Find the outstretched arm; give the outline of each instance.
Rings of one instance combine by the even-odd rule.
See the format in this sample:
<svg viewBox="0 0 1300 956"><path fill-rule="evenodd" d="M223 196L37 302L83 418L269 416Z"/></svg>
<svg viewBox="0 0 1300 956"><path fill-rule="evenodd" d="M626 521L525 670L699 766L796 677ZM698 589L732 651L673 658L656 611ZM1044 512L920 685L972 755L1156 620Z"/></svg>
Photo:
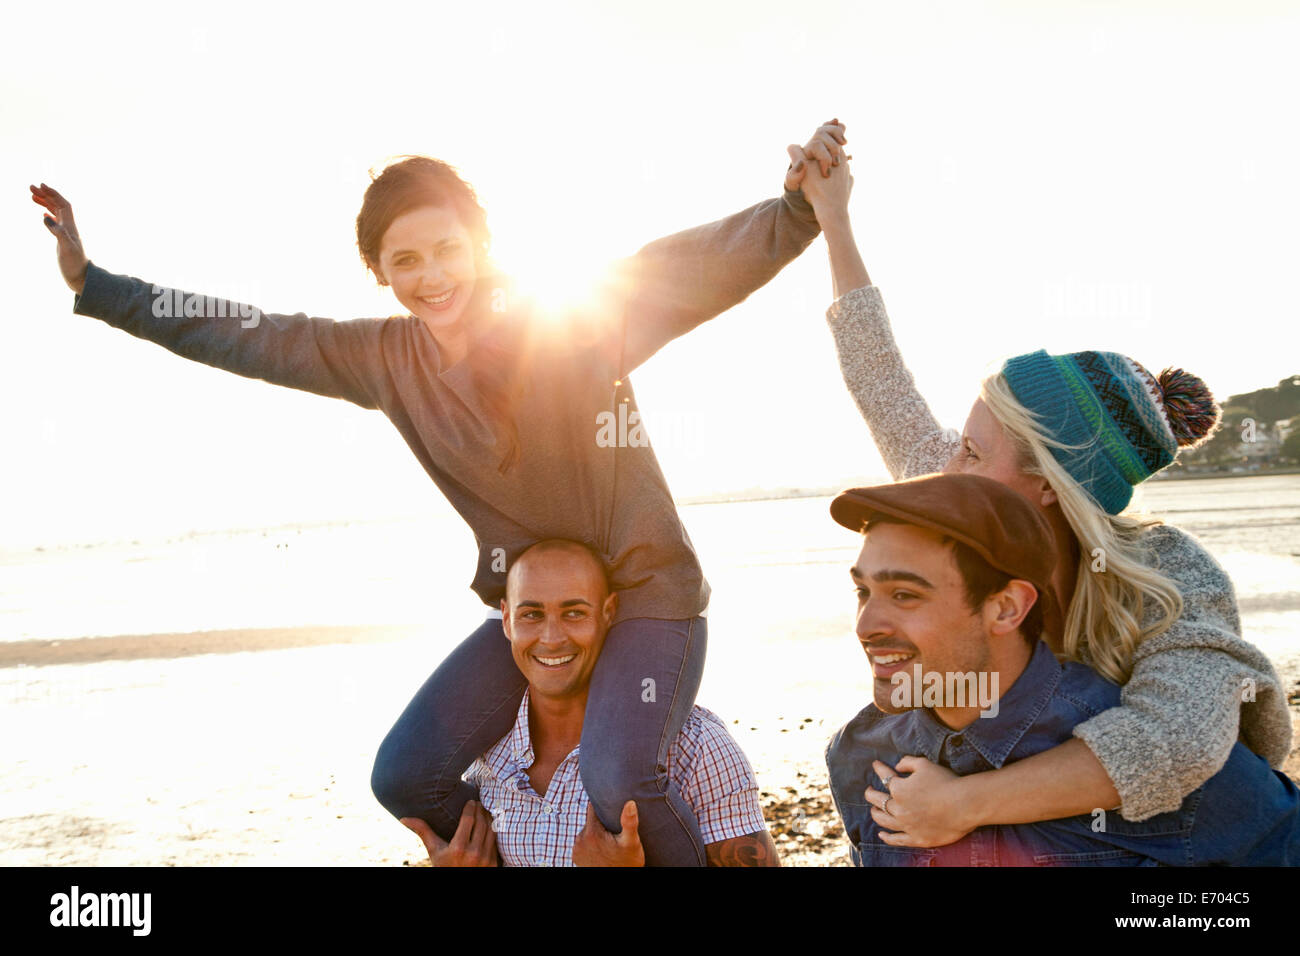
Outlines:
<svg viewBox="0 0 1300 956"><path fill-rule="evenodd" d="M644 247L636 256L620 265L616 279L625 301L623 320L625 341L620 343L621 373L628 374L672 340L743 301L799 255L815 237L819 229L811 208L798 193L787 192L782 197L767 200L724 219L663 238Z"/></svg>
<svg viewBox="0 0 1300 956"><path fill-rule="evenodd" d="M792 176L781 197L761 202L735 215L654 241L620 265L615 281L624 305L620 342L614 343L622 375L640 365L668 342L738 304L769 281L808 246L819 232L817 217ZM831 143L836 135L842 143L842 127L833 123L819 128L809 146L823 139Z"/></svg>
<svg viewBox="0 0 1300 956"><path fill-rule="evenodd" d="M792 145L786 148L792 162L786 180L786 189L800 189L814 210L827 243L832 275L833 293L836 299L850 291L869 286L871 281L853 235L848 210L853 181L848 162L851 158L841 148L846 142L841 125L821 127L834 133L833 137L816 137L803 148Z"/></svg>
<svg viewBox="0 0 1300 956"><path fill-rule="evenodd" d="M98 318L137 337L151 341L183 357L244 376L349 401L368 409L380 408L387 377L381 349L385 320L336 322L330 319L266 313L248 304L159 287L128 276L110 274L87 259L68 201L50 186L31 187L33 200L48 210L44 223L57 239L60 271L75 295L74 312Z"/></svg>
<svg viewBox="0 0 1300 956"><path fill-rule="evenodd" d="M891 846L930 847L950 845L980 826L1036 822L1087 814L1096 809L1111 810L1119 805L1119 796L1096 756L1080 740L1070 740L1053 748L990 771L961 776L922 757L906 756L892 767L878 761L873 766L877 776L891 781L888 792L869 787L864 795L873 808L870 815L882 829L878 838Z"/></svg>

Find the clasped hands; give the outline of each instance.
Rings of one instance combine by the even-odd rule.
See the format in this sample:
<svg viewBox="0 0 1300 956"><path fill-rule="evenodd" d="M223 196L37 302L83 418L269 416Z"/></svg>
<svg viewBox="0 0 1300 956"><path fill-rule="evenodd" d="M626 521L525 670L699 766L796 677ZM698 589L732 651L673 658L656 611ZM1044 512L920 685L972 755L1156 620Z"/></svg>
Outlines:
<svg viewBox="0 0 1300 956"><path fill-rule="evenodd" d="M790 163L785 176L785 189L792 191L801 191L821 220L830 214L846 211L853 180L848 168L850 157L844 148L847 142L844 124L833 118L819 127L808 142L801 147L793 144L787 147Z"/></svg>
<svg viewBox="0 0 1300 956"><path fill-rule="evenodd" d="M431 865L435 867L488 867L501 865L491 815L477 801L469 801L464 808L456 831L449 843L437 836L425 821L417 818L402 818L400 822L419 836L428 851ZM639 819L634 801L628 800L623 807L620 823L622 830L618 835L606 831L589 803L587 808L586 821L572 848L572 860L577 867L637 867L646 865L638 830Z"/></svg>

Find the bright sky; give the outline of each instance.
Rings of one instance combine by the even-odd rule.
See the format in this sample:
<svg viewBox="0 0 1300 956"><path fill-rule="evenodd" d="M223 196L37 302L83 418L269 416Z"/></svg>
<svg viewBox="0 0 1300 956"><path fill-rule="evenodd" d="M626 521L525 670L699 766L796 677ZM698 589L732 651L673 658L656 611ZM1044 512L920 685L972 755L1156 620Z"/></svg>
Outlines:
<svg viewBox="0 0 1300 956"><path fill-rule="evenodd" d="M75 316L27 183L46 181L71 199L88 253L101 266L162 284L250 301L265 310L346 318L393 313L398 303L375 286L355 254L353 225L370 168L399 153L425 153L456 163L486 202L499 260L544 288L564 287L655 237L731 213L779 192L786 147L835 114L847 122L856 183L852 212L870 273L885 295L905 357L942 422L960 427L981 377L1009 354L1094 348L1126 352L1155 370L1173 363L1203 376L1220 396L1268 385L1300 369L1295 277L1300 254L1300 126L1295 121L1300 9L1288 3L818 3L699 2L292 5L263 2L205 6L131 2L9 7L0 44L1 252L12 291L1 362L0 546L419 511L447 506L380 413L203 368L88 318ZM820 486L884 470L841 380L823 315L831 296L822 241L734 312L666 348L633 379L668 481L679 496L755 487Z"/></svg>

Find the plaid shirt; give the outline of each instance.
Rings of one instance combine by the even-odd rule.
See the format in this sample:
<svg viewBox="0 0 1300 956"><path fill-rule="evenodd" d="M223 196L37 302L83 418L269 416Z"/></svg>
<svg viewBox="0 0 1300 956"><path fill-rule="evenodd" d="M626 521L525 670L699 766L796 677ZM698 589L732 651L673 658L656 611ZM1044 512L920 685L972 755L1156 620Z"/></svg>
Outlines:
<svg viewBox="0 0 1300 956"><path fill-rule="evenodd" d="M575 748L557 767L544 796L533 790L526 771L535 762L528 727L529 694L526 690L512 731L484 754L467 771L464 778L479 789L481 804L491 813L500 855L506 866L573 866L571 855L574 842L585 825L588 799L579 774L579 748ZM705 845L767 829L760 806L756 779L747 758L716 715L696 705L667 752L668 776L697 817Z"/></svg>

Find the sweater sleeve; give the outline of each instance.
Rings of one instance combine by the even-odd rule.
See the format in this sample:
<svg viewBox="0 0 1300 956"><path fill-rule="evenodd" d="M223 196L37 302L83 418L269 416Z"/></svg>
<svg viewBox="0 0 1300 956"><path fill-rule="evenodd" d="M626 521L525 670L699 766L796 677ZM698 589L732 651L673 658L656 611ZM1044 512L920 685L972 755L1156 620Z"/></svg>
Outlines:
<svg viewBox="0 0 1300 956"><path fill-rule="evenodd" d="M883 460L895 481L941 470L960 445L960 439L953 432L942 429L919 392L896 344L879 290L872 285L850 291L835 301L827 312L844 381L865 420Z"/></svg>
<svg viewBox="0 0 1300 956"><path fill-rule="evenodd" d="M1136 822L1179 807L1184 798L1221 769L1238 739L1278 768L1289 754L1292 726L1283 687L1268 657L1242 637L1233 584L1221 566L1189 535L1169 526L1158 526L1147 533L1154 555L1153 565L1175 582L1183 597L1183 612L1167 631L1142 643L1136 650L1131 678L1122 688L1121 704L1074 727L1074 735L1085 742L1103 765L1121 797L1121 816ZM1147 622L1158 612L1149 608Z"/></svg>
<svg viewBox="0 0 1300 956"><path fill-rule="evenodd" d="M624 303L623 341L616 344L623 375L640 365L668 342L738 304L774 277L782 268L802 253L820 231L814 212L801 193L786 191L782 197L767 200L726 218L656 240L619 265L616 278Z"/></svg>
<svg viewBox="0 0 1300 956"><path fill-rule="evenodd" d="M111 274L92 263L88 267L84 289L74 302L74 313L97 318L114 327L157 344L182 357L244 376L351 402L368 409L379 409L384 370L380 342L385 320L367 319L338 322L330 319L265 313L246 304L154 286L132 277Z"/></svg>

